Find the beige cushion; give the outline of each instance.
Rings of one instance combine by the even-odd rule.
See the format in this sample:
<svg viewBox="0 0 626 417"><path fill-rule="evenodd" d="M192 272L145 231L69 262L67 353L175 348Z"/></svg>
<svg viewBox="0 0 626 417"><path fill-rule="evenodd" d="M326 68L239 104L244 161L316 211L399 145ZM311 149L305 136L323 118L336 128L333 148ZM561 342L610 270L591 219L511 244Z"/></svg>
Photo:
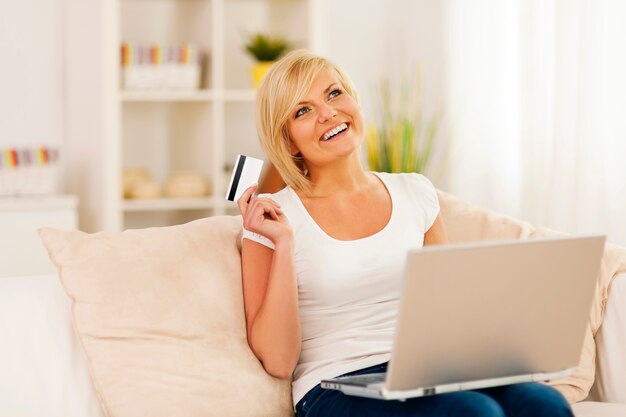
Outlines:
<svg viewBox="0 0 626 417"><path fill-rule="evenodd" d="M168 416L286 416L292 415L290 383L269 377L247 346L242 298L239 245L241 218L223 216L204 219L178 226L112 233L87 234L77 231L40 230L40 234L54 263L58 267L63 286L72 301L73 321L90 363L92 377L106 415L111 417Z"/></svg>
<svg viewBox="0 0 626 417"><path fill-rule="evenodd" d="M542 237L560 235L559 233L543 228L536 228L527 223L477 207L444 192L439 192L439 197L442 215L450 240L454 242ZM620 273L626 271L626 249L607 244L605 250L597 280L597 285L588 327L579 364L570 377L551 382L571 403L581 401L587 397L594 382L595 374L595 362L596 348L594 338L602 323L611 285L615 277Z"/></svg>
<svg viewBox="0 0 626 417"><path fill-rule="evenodd" d="M594 402L585 402L576 403L572 406L575 417L622 417L626 416L626 404L618 404Z"/></svg>

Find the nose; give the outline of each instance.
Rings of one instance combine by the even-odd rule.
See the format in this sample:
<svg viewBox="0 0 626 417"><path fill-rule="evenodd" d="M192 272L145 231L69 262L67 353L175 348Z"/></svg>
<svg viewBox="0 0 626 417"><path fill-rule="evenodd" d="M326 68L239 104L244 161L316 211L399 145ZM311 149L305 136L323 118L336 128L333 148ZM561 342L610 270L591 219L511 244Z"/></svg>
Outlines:
<svg viewBox="0 0 626 417"><path fill-rule="evenodd" d="M324 123L332 119L337 116L337 112L335 108L331 105L327 103L321 103L318 108L318 115L319 115L318 119L320 123Z"/></svg>

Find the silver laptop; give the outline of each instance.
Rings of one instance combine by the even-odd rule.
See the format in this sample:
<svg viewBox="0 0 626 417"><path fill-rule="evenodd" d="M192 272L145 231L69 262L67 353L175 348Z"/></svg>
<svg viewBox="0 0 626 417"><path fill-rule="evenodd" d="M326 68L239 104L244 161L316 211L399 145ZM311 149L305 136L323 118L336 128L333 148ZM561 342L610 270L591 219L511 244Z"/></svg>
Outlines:
<svg viewBox="0 0 626 417"><path fill-rule="evenodd" d="M605 240L604 236L523 240L426 247L408 253L395 337L387 373L334 378L320 382L323 388L339 390L349 395L394 400L532 381L543 381L568 376L579 361Z"/></svg>

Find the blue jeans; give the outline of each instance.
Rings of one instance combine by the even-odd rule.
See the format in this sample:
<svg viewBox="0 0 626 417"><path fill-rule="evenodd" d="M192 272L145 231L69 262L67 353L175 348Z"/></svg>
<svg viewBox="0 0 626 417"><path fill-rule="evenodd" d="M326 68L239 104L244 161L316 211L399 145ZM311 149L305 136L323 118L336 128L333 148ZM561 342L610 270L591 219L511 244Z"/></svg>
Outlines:
<svg viewBox="0 0 626 417"><path fill-rule="evenodd" d="M301 417L364 417L368 416L385 417L506 417L574 417L570 406L560 393L547 385L536 383L521 383L511 385L471 391L463 391L411 399L404 401L389 401L344 395L339 391L323 389L318 385L308 392L296 405L296 416ZM344 375L355 375L374 372L385 372L388 364L381 364Z"/></svg>

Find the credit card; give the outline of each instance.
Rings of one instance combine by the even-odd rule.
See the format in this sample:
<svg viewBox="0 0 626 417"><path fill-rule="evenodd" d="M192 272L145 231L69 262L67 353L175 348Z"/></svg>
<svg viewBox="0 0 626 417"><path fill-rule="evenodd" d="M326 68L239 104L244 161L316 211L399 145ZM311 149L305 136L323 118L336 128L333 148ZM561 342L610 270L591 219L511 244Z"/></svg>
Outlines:
<svg viewBox="0 0 626 417"><path fill-rule="evenodd" d="M236 202L241 196L246 189L258 182L262 170L263 160L243 155L238 155L235 162L230 182L226 196L227 200Z"/></svg>

